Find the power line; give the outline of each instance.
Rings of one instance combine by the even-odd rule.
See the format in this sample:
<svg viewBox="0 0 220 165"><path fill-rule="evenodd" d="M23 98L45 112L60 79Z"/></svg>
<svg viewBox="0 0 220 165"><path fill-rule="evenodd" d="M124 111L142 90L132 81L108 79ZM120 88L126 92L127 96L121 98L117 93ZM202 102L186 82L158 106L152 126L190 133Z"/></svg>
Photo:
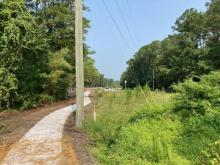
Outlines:
<svg viewBox="0 0 220 165"><path fill-rule="evenodd" d="M105 1L106 0L102 0L103 4L107 11L107 12L112 20L121 37L124 41L128 48L131 53L134 54L134 52L131 48L125 37L122 32L116 20L108 7Z"/></svg>
<svg viewBox="0 0 220 165"><path fill-rule="evenodd" d="M128 0L123 1L125 0L121 0L123 7L128 19L131 20L132 23L130 24L133 25L134 29L137 30L137 25L135 20L134 17L131 6L130 5L128 1ZM134 38L136 39L137 44L138 42L137 41L139 41L138 38Z"/></svg>
<svg viewBox="0 0 220 165"><path fill-rule="evenodd" d="M127 11L128 19L129 17L132 21L132 22L136 27L136 24L133 14L130 4L129 4L128 0L124 0L126 1L122 0L123 5L124 3L125 11ZM130 12L130 17L129 15Z"/></svg>
<svg viewBox="0 0 220 165"><path fill-rule="evenodd" d="M132 54L134 54L127 41L126 40L126 39L123 34L122 31L121 31L119 26L116 20L108 7L105 1L106 0L102 0L103 3L109 15L116 27L120 35L128 47ZM134 78L139 86L140 86L141 90L146 101L147 103L147 98L141 86L140 85L139 81L137 77L137 74L136 76L134 70L131 65L131 69L134 75Z"/></svg>
<svg viewBox="0 0 220 165"><path fill-rule="evenodd" d="M126 17L123 12L121 8L119 2L118 4L118 0L115 0L117 8L118 8L119 12L122 17L122 20L125 26L130 37L132 41L134 41L135 44L137 44L135 37L134 37L132 32L129 26L129 21L128 19L128 23Z"/></svg>

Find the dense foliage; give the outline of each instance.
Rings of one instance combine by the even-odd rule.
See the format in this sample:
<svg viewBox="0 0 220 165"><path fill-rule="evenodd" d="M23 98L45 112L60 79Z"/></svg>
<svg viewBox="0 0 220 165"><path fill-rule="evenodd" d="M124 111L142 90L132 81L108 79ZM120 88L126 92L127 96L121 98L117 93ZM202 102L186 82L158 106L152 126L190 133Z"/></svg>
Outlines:
<svg viewBox="0 0 220 165"><path fill-rule="evenodd" d="M175 86L176 94L170 94L163 92L144 90L147 100L145 100L139 87L132 90L127 90L116 93L103 93L97 92L96 102L97 120L95 123L90 117L86 125L86 130L92 138L93 142L92 150L100 164L139 164L178 165L188 165L192 164L217 165L220 163L219 136L220 138L220 114L219 93L220 87L219 80L220 72L214 72L209 75L199 77L195 80L189 79Z"/></svg>
<svg viewBox="0 0 220 165"><path fill-rule="evenodd" d="M178 146L178 151L189 159L194 159L201 164L220 164L219 154L220 155L219 145L220 129L220 102L219 98L220 92L220 81L219 83L220 75L220 71L217 72L213 72L208 75L205 75L196 79L191 78L181 83L174 86L174 90L177 92L174 98L175 99L174 108L173 107L174 113L178 114L181 118L181 120L184 125L181 131L181 135L176 142ZM193 156L198 154L198 157Z"/></svg>
<svg viewBox="0 0 220 165"><path fill-rule="evenodd" d="M201 78L197 77L196 81L192 78L185 80L184 83L179 83L181 84L174 85L174 89L177 93L175 100L176 102L176 111L181 113L184 116L188 116L186 117L193 116L204 115L207 113L213 113L214 116L219 111L220 107L220 72L214 72L210 74L202 76Z"/></svg>
<svg viewBox="0 0 220 165"><path fill-rule="evenodd" d="M121 85L125 87L133 88L133 90L128 89L114 93L104 93L97 92L95 105L97 113L97 122L93 121L91 115L86 125L86 130L93 140L92 151L100 164L129 164L134 165L138 164L173 165L220 165L220 70L220 9L220 0L212 0L207 6L206 12L199 12L194 9L186 10L177 20L174 27L175 34L169 36L162 41L155 41L141 48L128 63L128 67L121 77ZM172 89L172 94L156 91L152 92L145 85L147 84L152 88L160 88ZM143 89L139 86L145 86Z"/></svg>
<svg viewBox="0 0 220 165"><path fill-rule="evenodd" d="M201 75L220 68L220 34L219 30L220 22L220 0L213 0L207 4L207 10L204 12L200 12L195 9L188 9L178 18L173 29L175 30L175 34L169 36L162 41L155 41L141 48L128 63L128 69L122 74L121 81L121 85L125 86L124 82L127 80L127 86L131 88L139 85L143 86L147 83L151 88L155 85L155 88L170 88L170 85L174 83L181 82L188 77Z"/></svg>
<svg viewBox="0 0 220 165"><path fill-rule="evenodd" d="M181 123L169 115L168 111L170 107L170 99L171 95L163 92L154 92L154 93L145 90L145 94L147 97L148 102L143 98L141 90L138 88L132 91L128 90L117 93L104 93L102 96L97 98L96 106L97 114L97 122L93 122L92 120L88 120L86 127L87 132L91 135L94 143L93 150L92 150L100 164L120 164L124 165L129 164L144 164L142 165L155 164L161 165L170 164L189 164L189 161L178 154L172 144L175 138L178 137L178 131L181 127Z"/></svg>
<svg viewBox="0 0 220 165"><path fill-rule="evenodd" d="M36 106L50 102L54 100L63 99L67 98L69 89L74 87L75 81L74 32L74 0L47 0L43 1L37 0L4 0L0 2L0 109L11 108L19 108L24 109ZM85 69L85 84L90 85L99 82L101 75L94 66L94 62L89 55L92 53L87 45L84 43ZM89 25L89 21L84 17L84 32L86 35ZM84 10L88 10L85 6Z"/></svg>

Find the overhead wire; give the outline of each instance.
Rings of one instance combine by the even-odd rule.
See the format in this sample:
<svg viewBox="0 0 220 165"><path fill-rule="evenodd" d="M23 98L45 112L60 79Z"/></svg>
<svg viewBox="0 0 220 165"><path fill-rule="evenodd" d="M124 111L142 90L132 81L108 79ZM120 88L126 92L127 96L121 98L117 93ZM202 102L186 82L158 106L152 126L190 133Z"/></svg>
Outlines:
<svg viewBox="0 0 220 165"><path fill-rule="evenodd" d="M124 9L126 15L129 21L130 23L131 21L131 27L133 27L134 31L137 31L137 24L134 18L133 11L129 3L129 0L121 0L122 5ZM138 44L139 40L139 39L137 34L135 34L135 39Z"/></svg>
<svg viewBox="0 0 220 165"><path fill-rule="evenodd" d="M109 16L112 20L121 37L127 46L129 50L133 55L134 53L133 51L130 47L130 46L122 32L117 22L108 6L105 0L102 0L104 6ZM134 71L133 67L131 67L134 77L134 78L136 81L141 90L142 93L144 97L146 102L147 102L147 98L146 95L143 90L137 77L137 76Z"/></svg>
<svg viewBox="0 0 220 165"><path fill-rule="evenodd" d="M125 44L128 48L131 53L134 54L134 52L132 48L131 48L129 43L126 39L126 38L122 32L119 25L118 24L112 13L107 4L105 0L102 0L104 7L105 7L107 12L109 16L112 20L114 24L122 39L125 43Z"/></svg>
<svg viewBox="0 0 220 165"><path fill-rule="evenodd" d="M134 35L133 37L134 32L133 34L132 31L130 28L129 22L129 18L127 17L126 19L126 14L124 14L122 8L121 10L121 6L118 1L119 0L115 0L117 8L118 8L119 12L120 16L121 14L122 19L120 20L122 20L125 27L127 31L129 36L130 36L131 41L135 42L132 44L136 44L137 46L137 41L136 40Z"/></svg>

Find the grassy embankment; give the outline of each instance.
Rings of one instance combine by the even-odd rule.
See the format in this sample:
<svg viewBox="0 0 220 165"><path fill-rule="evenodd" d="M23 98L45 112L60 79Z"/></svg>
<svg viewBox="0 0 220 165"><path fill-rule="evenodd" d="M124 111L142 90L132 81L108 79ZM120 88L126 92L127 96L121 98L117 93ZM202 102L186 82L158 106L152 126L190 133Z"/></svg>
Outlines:
<svg viewBox="0 0 220 165"><path fill-rule="evenodd" d="M122 165L135 164L147 164L170 165L174 164L178 165L201 164L205 164L204 155L209 144L219 138L220 133L212 125L203 122L203 126L199 126L200 123L190 122L189 120L185 120L172 109L175 109L172 95L164 92L151 92L145 89L146 92L147 102L144 98L139 89L116 92L103 93L97 92L96 95L95 102L97 114L97 122L93 122L91 116L86 125L86 130L91 137L93 144L91 147L91 151L97 159L100 164L118 164Z"/></svg>

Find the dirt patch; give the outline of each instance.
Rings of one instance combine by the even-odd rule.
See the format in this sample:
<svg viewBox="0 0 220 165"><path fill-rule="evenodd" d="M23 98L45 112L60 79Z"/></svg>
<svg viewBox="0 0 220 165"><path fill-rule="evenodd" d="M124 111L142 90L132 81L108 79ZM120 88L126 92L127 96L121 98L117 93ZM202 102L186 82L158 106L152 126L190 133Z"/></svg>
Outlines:
<svg viewBox="0 0 220 165"><path fill-rule="evenodd" d="M64 140L63 144L64 152L71 157L71 155L75 155L73 154L74 152L77 158L73 157L72 159L75 164L86 165L95 165L96 163L95 159L90 155L88 151L88 147L90 144L90 140L86 133L81 130L77 129L75 126L75 115L71 115L66 122L64 130ZM92 109L90 104L89 106L87 106L85 110L86 114L90 112L86 110Z"/></svg>
<svg viewBox="0 0 220 165"><path fill-rule="evenodd" d="M10 112L4 112L0 113L0 162L1 162L13 144L20 140L34 125L44 117L53 112L57 110L72 104L76 102L72 97L71 99L64 101L57 102L50 105L48 105L35 109L24 111L8 113ZM64 131L63 135L62 142L63 151L61 156L62 160L61 165L92 165L96 164L95 160L88 152L88 146L90 145L90 141L86 133L82 131L75 128L75 114L72 114L67 120L64 127ZM85 113L86 112L85 116L92 115L92 104L85 108Z"/></svg>
<svg viewBox="0 0 220 165"><path fill-rule="evenodd" d="M72 98L67 100L57 102L50 105L46 105L42 107L25 111L15 112L12 113L8 112L4 112L0 113L0 163L4 157L10 149L11 145L15 143L22 138L27 131L31 128L39 121L50 113L57 110L72 104L75 103L75 99Z"/></svg>

